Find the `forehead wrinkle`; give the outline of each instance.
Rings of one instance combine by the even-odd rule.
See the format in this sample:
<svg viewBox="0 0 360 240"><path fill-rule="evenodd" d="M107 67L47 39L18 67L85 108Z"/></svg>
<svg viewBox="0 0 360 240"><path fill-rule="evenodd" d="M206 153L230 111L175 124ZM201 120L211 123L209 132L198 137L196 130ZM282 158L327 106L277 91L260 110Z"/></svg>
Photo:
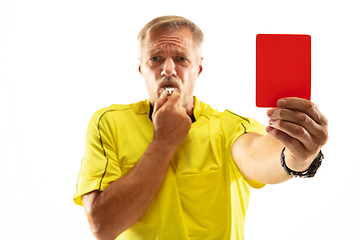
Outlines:
<svg viewBox="0 0 360 240"><path fill-rule="evenodd" d="M180 45L171 44L163 43L165 44L157 45L153 46L153 50L152 48L149 52L149 55L154 55L163 53L168 50L170 50L170 52L181 55L188 55L189 53L187 50L187 49Z"/></svg>
<svg viewBox="0 0 360 240"><path fill-rule="evenodd" d="M180 42L168 41L161 41L156 43L152 46L155 48L177 48L184 49L189 48L189 47L185 45Z"/></svg>
<svg viewBox="0 0 360 240"><path fill-rule="evenodd" d="M190 48L191 46L191 40L186 38L184 39L174 36L161 36L150 43L154 46L154 47L165 44L173 45L178 46L182 48Z"/></svg>
<svg viewBox="0 0 360 240"><path fill-rule="evenodd" d="M172 55L173 54L177 54L183 56L185 55L186 58L189 58L193 51L196 55L196 47L193 43L193 39L192 37L184 36L186 37L170 35L157 35L154 33L151 34L146 47L147 51L146 56L153 56L158 54L162 54L165 52L170 51Z"/></svg>
<svg viewBox="0 0 360 240"><path fill-rule="evenodd" d="M183 44L184 41L182 39L175 37L161 37L161 38L154 41L154 45L157 45L165 43L172 44Z"/></svg>

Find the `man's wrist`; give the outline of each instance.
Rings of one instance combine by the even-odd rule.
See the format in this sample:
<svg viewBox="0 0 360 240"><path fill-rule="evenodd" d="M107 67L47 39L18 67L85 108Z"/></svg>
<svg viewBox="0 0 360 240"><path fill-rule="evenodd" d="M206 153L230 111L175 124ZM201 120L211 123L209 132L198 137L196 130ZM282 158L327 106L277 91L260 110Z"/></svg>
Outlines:
<svg viewBox="0 0 360 240"><path fill-rule="evenodd" d="M286 162L285 159L285 155L284 153L286 148L284 147L281 153L281 164L286 173L290 176L300 177L305 178L309 178L314 177L317 171L321 164L324 157L321 150L320 151L317 156L313 159L308 167L304 170L296 171L290 168L289 167Z"/></svg>
<svg viewBox="0 0 360 240"><path fill-rule="evenodd" d="M157 153L161 155L166 158L171 158L176 150L177 148L178 147L171 146L167 143L163 141L159 141L154 139L150 144L149 147L150 148Z"/></svg>
<svg viewBox="0 0 360 240"><path fill-rule="evenodd" d="M284 156L284 160L285 164L290 170L298 172L302 172L305 171L309 168L316 156L305 161L294 161L289 150L285 147L284 147L281 154L285 155Z"/></svg>

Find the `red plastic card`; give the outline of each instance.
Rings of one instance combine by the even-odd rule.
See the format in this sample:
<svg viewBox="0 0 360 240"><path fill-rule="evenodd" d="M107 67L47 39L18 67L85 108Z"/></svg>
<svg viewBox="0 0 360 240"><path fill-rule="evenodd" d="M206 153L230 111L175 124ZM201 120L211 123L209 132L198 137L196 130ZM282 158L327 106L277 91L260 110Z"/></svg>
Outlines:
<svg viewBox="0 0 360 240"><path fill-rule="evenodd" d="M256 107L276 107L276 103L278 99L286 97L297 97L310 100L311 90L311 39L310 35L298 35L276 34L258 34L256 37Z"/></svg>

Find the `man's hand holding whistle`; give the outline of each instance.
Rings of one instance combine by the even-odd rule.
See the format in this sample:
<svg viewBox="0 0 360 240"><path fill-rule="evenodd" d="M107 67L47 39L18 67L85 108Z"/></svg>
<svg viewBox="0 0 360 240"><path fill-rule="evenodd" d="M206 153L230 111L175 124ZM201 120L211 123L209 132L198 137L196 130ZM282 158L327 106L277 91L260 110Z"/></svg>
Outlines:
<svg viewBox="0 0 360 240"><path fill-rule="evenodd" d="M155 102L154 107L153 116L152 114L154 134L153 141L156 141L162 144L163 147L175 151L186 139L192 123L190 118L186 112L186 109L182 105L182 95L179 93L173 91L173 89L165 89L161 94L160 98Z"/></svg>

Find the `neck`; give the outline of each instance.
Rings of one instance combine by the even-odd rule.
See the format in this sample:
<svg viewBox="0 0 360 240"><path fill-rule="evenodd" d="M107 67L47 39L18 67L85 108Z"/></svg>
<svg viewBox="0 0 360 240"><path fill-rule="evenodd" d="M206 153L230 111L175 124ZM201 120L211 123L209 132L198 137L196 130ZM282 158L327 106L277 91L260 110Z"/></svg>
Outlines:
<svg viewBox="0 0 360 240"><path fill-rule="evenodd" d="M192 116L193 115L194 105L194 101L195 103L194 97L193 97L192 101L187 103L187 104L184 105L183 103L183 105L186 110L186 111L189 116Z"/></svg>

